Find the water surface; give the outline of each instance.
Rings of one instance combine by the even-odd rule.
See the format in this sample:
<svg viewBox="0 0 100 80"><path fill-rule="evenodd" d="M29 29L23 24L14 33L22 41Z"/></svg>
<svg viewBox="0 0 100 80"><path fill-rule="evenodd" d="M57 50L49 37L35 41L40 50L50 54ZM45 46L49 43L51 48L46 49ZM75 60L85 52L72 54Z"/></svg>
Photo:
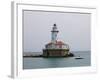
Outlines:
<svg viewBox="0 0 100 80"><path fill-rule="evenodd" d="M23 69L34 69L49 68L55 68L70 67L77 67L86 66L90 66L91 64L91 55L90 51L80 51L76 52L72 52L76 55L74 57L70 57L58 58L41 58L43 57L37 58L27 57L26 59L24 56L23 63ZM75 59L75 57L79 57L78 56L82 57L84 59Z"/></svg>

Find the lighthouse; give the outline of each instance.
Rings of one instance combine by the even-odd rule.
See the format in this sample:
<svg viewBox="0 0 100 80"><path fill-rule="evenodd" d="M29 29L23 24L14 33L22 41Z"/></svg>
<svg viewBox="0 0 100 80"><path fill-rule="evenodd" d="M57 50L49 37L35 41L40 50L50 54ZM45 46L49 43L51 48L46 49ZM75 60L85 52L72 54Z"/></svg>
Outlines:
<svg viewBox="0 0 100 80"><path fill-rule="evenodd" d="M57 28L57 25L55 24L54 23L51 31L51 41L45 45L45 49L43 49L43 57L64 57L68 56L70 48L69 49L69 45L60 40L57 40L57 35L59 32Z"/></svg>
<svg viewBox="0 0 100 80"><path fill-rule="evenodd" d="M59 31L58 32L57 27L55 23L52 28L51 35L51 41L52 43L56 43L57 39L57 35Z"/></svg>

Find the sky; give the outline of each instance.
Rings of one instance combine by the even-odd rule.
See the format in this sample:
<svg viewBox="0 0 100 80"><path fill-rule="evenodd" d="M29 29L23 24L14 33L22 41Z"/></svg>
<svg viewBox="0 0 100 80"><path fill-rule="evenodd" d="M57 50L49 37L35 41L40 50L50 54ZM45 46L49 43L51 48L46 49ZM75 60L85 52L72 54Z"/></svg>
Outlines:
<svg viewBox="0 0 100 80"><path fill-rule="evenodd" d="M91 20L91 14L85 13L77 13L65 12L67 13L61 12L54 12L38 11L23 11L24 15L23 13L23 38L24 42L23 45L24 47L23 51L26 52L43 52L41 51L45 48L45 44L49 43L51 40L51 31L54 23L56 23L57 27L59 31L58 36L58 40L60 40L66 43L70 46L70 50L73 51L87 51L91 50L91 28L90 30L91 24L90 26Z"/></svg>

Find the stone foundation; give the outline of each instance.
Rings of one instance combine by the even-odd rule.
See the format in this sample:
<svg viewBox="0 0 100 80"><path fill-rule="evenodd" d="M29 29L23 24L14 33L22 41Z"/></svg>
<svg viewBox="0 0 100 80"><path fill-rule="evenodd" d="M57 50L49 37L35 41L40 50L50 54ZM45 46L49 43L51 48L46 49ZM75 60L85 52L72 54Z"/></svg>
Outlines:
<svg viewBox="0 0 100 80"><path fill-rule="evenodd" d="M43 49L43 57L63 57L68 55L69 53L69 49Z"/></svg>

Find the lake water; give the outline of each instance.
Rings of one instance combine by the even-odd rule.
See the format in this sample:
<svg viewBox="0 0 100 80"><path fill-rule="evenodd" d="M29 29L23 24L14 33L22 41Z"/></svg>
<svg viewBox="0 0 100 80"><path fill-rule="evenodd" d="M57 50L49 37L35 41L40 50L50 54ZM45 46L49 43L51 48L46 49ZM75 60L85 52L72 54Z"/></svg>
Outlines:
<svg viewBox="0 0 100 80"><path fill-rule="evenodd" d="M23 69L34 69L49 68L56 68L71 67L77 67L86 66L90 66L91 64L91 52L89 51L81 51L77 52L73 52L75 56L74 57L70 57L58 58L41 58L43 57L39 58L34 58L30 57L32 58L26 57L28 58L24 57L23 62ZM82 57L84 59L75 59L75 57L79 57L78 56Z"/></svg>

